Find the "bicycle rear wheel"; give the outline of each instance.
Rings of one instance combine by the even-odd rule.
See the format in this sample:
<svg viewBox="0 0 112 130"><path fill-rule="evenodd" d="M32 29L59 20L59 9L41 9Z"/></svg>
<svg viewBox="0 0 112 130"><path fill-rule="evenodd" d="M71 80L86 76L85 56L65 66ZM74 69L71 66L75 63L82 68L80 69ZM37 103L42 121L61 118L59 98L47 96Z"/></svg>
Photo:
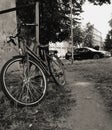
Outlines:
<svg viewBox="0 0 112 130"><path fill-rule="evenodd" d="M49 69L52 76L56 84L60 86L64 86L66 82L65 74L62 62L60 60L57 56L53 55L50 56L51 58L49 62Z"/></svg>
<svg viewBox="0 0 112 130"><path fill-rule="evenodd" d="M10 100L19 105L24 106L32 106L40 102L43 98L46 92L47 81L45 75L43 71L39 65L39 64L30 59L28 60L25 59L25 58L18 56L20 57L14 57L5 64L2 69L1 74L1 82L3 91Z"/></svg>

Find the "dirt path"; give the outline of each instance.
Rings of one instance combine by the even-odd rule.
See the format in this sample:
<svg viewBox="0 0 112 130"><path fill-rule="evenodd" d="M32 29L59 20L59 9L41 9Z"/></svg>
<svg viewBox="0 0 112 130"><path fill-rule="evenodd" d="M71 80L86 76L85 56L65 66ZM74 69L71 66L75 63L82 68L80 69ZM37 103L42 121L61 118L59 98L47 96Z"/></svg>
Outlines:
<svg viewBox="0 0 112 130"><path fill-rule="evenodd" d="M66 125L69 129L74 130L112 130L112 119L107 112L102 99L98 92L96 91L95 87L95 83L91 81L92 82L87 81L81 74L80 76L80 72L75 73L73 72L67 71L67 81L70 86L72 90L72 98L76 98L76 103L77 105L73 107L70 113L70 115L66 122Z"/></svg>

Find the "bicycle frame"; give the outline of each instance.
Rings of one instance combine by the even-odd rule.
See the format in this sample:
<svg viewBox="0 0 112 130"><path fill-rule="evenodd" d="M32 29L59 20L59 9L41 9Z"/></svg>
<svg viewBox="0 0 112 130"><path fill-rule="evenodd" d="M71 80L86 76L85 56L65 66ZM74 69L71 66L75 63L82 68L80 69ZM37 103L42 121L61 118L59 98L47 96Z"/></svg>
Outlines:
<svg viewBox="0 0 112 130"><path fill-rule="evenodd" d="M47 75L50 75L49 69L48 65L48 61L44 61L47 63L46 65L43 60L39 57L27 46L26 47L26 55L28 55L41 65L42 68ZM51 60L50 56L45 53L45 56L50 58ZM47 59L46 58L46 60L47 60Z"/></svg>
<svg viewBox="0 0 112 130"><path fill-rule="evenodd" d="M43 49L45 48L42 49L44 53L45 59L45 61L40 58L42 57L37 56L27 45L23 43L23 45L25 48L25 53L21 53L20 51L20 55L26 56L30 55L29 56L35 60L35 62L39 63L43 70L47 75L50 75L49 64L49 60L53 60L52 59L49 55L50 54L47 54L45 50ZM14 40L14 38L18 37L18 35L19 35L21 31L19 31L15 36L11 36L9 42L8 40L8 44L10 42L12 42L15 46L16 44ZM24 24L26 25L22 25L25 26L30 26L33 24ZM20 45L19 43L19 48L21 48ZM21 25L20 28L19 30L21 30ZM35 26L37 26L36 24Z"/></svg>

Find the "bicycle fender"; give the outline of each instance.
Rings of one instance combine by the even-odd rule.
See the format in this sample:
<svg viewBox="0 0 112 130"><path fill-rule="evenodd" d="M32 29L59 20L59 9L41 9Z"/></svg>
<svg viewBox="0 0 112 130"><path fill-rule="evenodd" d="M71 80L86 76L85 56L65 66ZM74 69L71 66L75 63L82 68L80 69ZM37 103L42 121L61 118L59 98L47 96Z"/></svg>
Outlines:
<svg viewBox="0 0 112 130"><path fill-rule="evenodd" d="M20 55L16 55L12 57L16 58L24 58L26 56Z"/></svg>

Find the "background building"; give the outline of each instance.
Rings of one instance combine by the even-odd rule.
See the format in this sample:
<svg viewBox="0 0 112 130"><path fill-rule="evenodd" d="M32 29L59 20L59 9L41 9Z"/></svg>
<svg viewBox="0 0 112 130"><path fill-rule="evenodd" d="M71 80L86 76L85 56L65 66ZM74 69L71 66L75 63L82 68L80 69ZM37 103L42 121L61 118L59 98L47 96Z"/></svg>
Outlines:
<svg viewBox="0 0 112 130"><path fill-rule="evenodd" d="M49 49L52 50L57 50L58 52L58 56L62 58L64 58L67 51L68 51L69 47L70 47L69 42L65 41L61 42L51 43L53 42L49 43Z"/></svg>
<svg viewBox="0 0 112 130"><path fill-rule="evenodd" d="M103 47L102 34L100 31L95 28L93 28L93 46L99 46L100 49L104 48Z"/></svg>
<svg viewBox="0 0 112 130"><path fill-rule="evenodd" d="M68 50L71 50L72 46L73 45L66 41L62 41L64 42L60 42L52 43L52 42L48 45L50 45L49 48L51 50L57 50L58 52L58 56L62 58L63 58ZM92 31L93 39L93 46L96 47L94 46L99 46L100 51L103 47L102 34L100 31L93 27ZM77 45L73 47L78 48L83 47L83 43L82 42L79 46L77 43Z"/></svg>

